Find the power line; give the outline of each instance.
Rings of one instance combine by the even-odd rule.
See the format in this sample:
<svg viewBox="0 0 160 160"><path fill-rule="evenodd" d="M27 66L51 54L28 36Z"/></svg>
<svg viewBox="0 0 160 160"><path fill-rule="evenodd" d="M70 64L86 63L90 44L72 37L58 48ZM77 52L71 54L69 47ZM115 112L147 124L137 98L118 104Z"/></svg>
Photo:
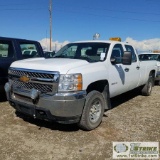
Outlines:
<svg viewBox="0 0 160 160"><path fill-rule="evenodd" d="M9 8L7 9L0 9L0 11L4 10L8 11L13 10L17 11L21 11L25 10L23 11L28 10L35 10L33 11L38 10L46 10L46 8L32 8L34 9L28 8L23 9L15 8Z"/></svg>
<svg viewBox="0 0 160 160"><path fill-rule="evenodd" d="M100 8L86 7L81 7L78 9L83 9L81 8L86 9L90 9L95 11L96 10L105 11L114 12L114 13L118 12L127 13L142 14L158 15L160 15L160 13L156 13L146 12L130 11L124 10L119 10L115 9L117 10L109 9ZM27 8L20 8L22 9L16 8L3 8L5 9L2 8L1 10L27 10L42 9L47 9L45 8L33 8L35 9ZM13 5L17 5L15 6L19 5L17 6L23 5L25 4L12 4ZM12 5L10 4L8 5L0 5L1 6L10 6ZM36 6L38 5L36 4L35 4Z"/></svg>
<svg viewBox="0 0 160 160"><path fill-rule="evenodd" d="M114 12L114 13L118 12L127 13L142 14L158 15L160 15L160 13L155 13L143 12L131 11L123 10L119 10L115 9L117 10L109 9L100 8L86 7L81 7L78 9L83 9L81 8L86 9L90 9L95 11L96 10L105 11ZM35 9L27 8L20 8L22 9L16 8L5 8L3 9L4 8L0 9L1 10L36 10L34 9L38 10L45 9L47 8L33 8ZM13 5L17 5L15 6L19 5L17 6L23 5L25 4L12 4ZM10 5L0 5L1 6L11 6L11 3ZM35 5L37 5L36 3Z"/></svg>
<svg viewBox="0 0 160 160"><path fill-rule="evenodd" d="M135 18L130 18L126 17L122 18L122 17L113 16L103 15L105 14L100 15L89 13L80 12L71 10L72 11L68 10L60 10L58 7L58 10L55 6L54 9L54 10L59 12L72 13L76 13L85 14L85 16L95 16L108 18L123 19L134 20L138 21L151 22L160 22L159 20L147 20ZM140 12L134 11L118 10L107 9L101 8L85 7L81 7L82 10L82 8L84 9L90 9L96 11L94 10L106 11L115 12L113 13L120 12L126 13L143 14L160 15L159 13L154 13ZM29 11L35 10L33 11L38 10L46 10L46 8L40 8L36 7L38 8L5 8L0 9L0 11L4 10L9 11L9 10L16 11L22 11L29 10L27 11L31 10ZM52 18L52 0L50 0L49 13L50 11L50 25L52 22L51 23ZM23 4L13 4L16 5L25 5ZM0 5L1 6L11 6L9 5ZM83 10L85 11L87 10Z"/></svg>
<svg viewBox="0 0 160 160"><path fill-rule="evenodd" d="M106 15L102 14L104 15L100 15L89 13L85 13L74 11L66 11L72 13L76 13L85 14L85 18L87 16L94 16L101 17L110 18L119 19L123 19L127 20L125 19L138 21L151 22L160 22L160 21L156 20L147 20L135 18L131 18L125 17L124 18L115 16L110 16ZM56 10L59 12L64 12L67 13L63 10L64 11L61 10ZM76 15L75 15L76 17L78 16ZM74 16L73 14L72 16Z"/></svg>
<svg viewBox="0 0 160 160"><path fill-rule="evenodd" d="M156 15L160 15L160 13L155 13L141 12L133 11L119 10L105 9L101 8L97 8L85 7L86 8L95 9L93 10L97 9L106 11L117 12L129 13L140 14L147 14Z"/></svg>
<svg viewBox="0 0 160 160"><path fill-rule="evenodd" d="M35 5L37 6L37 2L32 0L31 2L33 3L30 3L28 2L30 1L28 1L21 3L12 3L4 4L0 4L0 6L23 6L21 5L25 6L23 5L29 5L30 7L30 4L32 4L32 6ZM46 0L43 1L46 2Z"/></svg>
<svg viewBox="0 0 160 160"><path fill-rule="evenodd" d="M134 11L120 10L115 9L117 10L111 9L102 8L98 7L100 8L96 7L90 7L80 6L80 8L76 7L76 11L78 9L90 9L96 11L94 10L106 11L115 12L113 13L118 12L130 13L141 14L149 14L156 15L160 15L160 13L155 13L151 12L153 13L149 12L144 12ZM56 7L60 8L58 6L58 5ZM60 7L61 8L62 8L61 4ZM70 7L69 5L67 8Z"/></svg>

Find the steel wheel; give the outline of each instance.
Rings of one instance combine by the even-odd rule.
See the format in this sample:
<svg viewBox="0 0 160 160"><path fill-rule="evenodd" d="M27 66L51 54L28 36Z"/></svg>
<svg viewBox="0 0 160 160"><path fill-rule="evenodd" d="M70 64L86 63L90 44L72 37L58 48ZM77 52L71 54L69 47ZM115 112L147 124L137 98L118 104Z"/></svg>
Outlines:
<svg viewBox="0 0 160 160"><path fill-rule="evenodd" d="M102 106L101 102L98 98L96 99L95 100L92 105L90 109L89 116L89 118L92 123L94 123L98 120L100 116L102 111L100 110L102 110Z"/></svg>

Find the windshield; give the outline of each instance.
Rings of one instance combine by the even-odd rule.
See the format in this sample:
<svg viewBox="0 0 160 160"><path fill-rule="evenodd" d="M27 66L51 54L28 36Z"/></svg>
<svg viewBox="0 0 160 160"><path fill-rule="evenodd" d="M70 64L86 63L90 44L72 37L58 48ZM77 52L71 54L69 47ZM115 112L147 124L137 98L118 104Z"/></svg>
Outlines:
<svg viewBox="0 0 160 160"><path fill-rule="evenodd" d="M101 53L107 53L110 45L109 43L102 43L95 42L91 43L72 43L68 44L58 51L54 56L54 58L69 58L74 59L87 60L89 62L95 62L102 61L99 59L101 59L100 57Z"/></svg>
<svg viewBox="0 0 160 160"><path fill-rule="evenodd" d="M160 54L141 54L140 56L139 54L139 59L142 61L155 60L160 61Z"/></svg>

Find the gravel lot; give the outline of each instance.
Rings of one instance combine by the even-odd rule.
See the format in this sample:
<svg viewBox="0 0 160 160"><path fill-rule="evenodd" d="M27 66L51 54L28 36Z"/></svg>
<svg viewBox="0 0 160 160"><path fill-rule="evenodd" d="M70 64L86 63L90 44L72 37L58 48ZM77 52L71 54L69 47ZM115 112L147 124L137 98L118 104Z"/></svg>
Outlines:
<svg viewBox="0 0 160 160"><path fill-rule="evenodd" d="M141 96L137 91L130 92L121 96L112 99L112 104L113 108L105 113L102 124L98 128L94 130L89 132L81 130L75 125L65 125L54 123L47 122L26 117L27 116L19 115L16 116L15 111L12 107L11 108L6 100L1 96L0 109L0 160L64 160L77 160L112 160L112 141L160 141L160 86L155 86L153 89L152 96L146 97Z"/></svg>

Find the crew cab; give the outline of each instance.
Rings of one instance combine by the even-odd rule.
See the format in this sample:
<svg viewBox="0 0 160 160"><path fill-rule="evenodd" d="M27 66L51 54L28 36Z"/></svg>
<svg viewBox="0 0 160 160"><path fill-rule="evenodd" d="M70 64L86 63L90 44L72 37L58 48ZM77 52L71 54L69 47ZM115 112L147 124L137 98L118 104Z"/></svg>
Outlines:
<svg viewBox="0 0 160 160"><path fill-rule="evenodd" d="M155 65L157 66L157 73L155 79L155 83L159 85L160 85L160 52L146 52L144 53L140 53L139 56L140 61L155 61Z"/></svg>
<svg viewBox="0 0 160 160"><path fill-rule="evenodd" d="M0 37L0 92L4 91L4 86L5 84L8 80L8 69L12 62L17 61L15 60L20 60L28 58L38 57L42 57L44 56L43 51L39 42L35 41L22 39L12 38L4 37ZM36 54L26 54L26 50L31 50L31 49L33 50L34 48L34 53Z"/></svg>
<svg viewBox="0 0 160 160"><path fill-rule="evenodd" d="M53 58L39 58L22 60L12 63L8 71L9 77L9 81L5 86L6 95L10 105L20 112L27 114L36 118L52 120L62 123L77 123L82 129L91 130L99 126L102 120L104 111L111 108L110 99L111 98L138 87L142 86L142 94L148 96L151 94L153 83L153 79L155 78L156 72L155 63L140 62L137 53L133 46L127 43L122 42L114 40L115 41L103 41L99 40L87 41L81 41L67 44L55 54Z"/></svg>

